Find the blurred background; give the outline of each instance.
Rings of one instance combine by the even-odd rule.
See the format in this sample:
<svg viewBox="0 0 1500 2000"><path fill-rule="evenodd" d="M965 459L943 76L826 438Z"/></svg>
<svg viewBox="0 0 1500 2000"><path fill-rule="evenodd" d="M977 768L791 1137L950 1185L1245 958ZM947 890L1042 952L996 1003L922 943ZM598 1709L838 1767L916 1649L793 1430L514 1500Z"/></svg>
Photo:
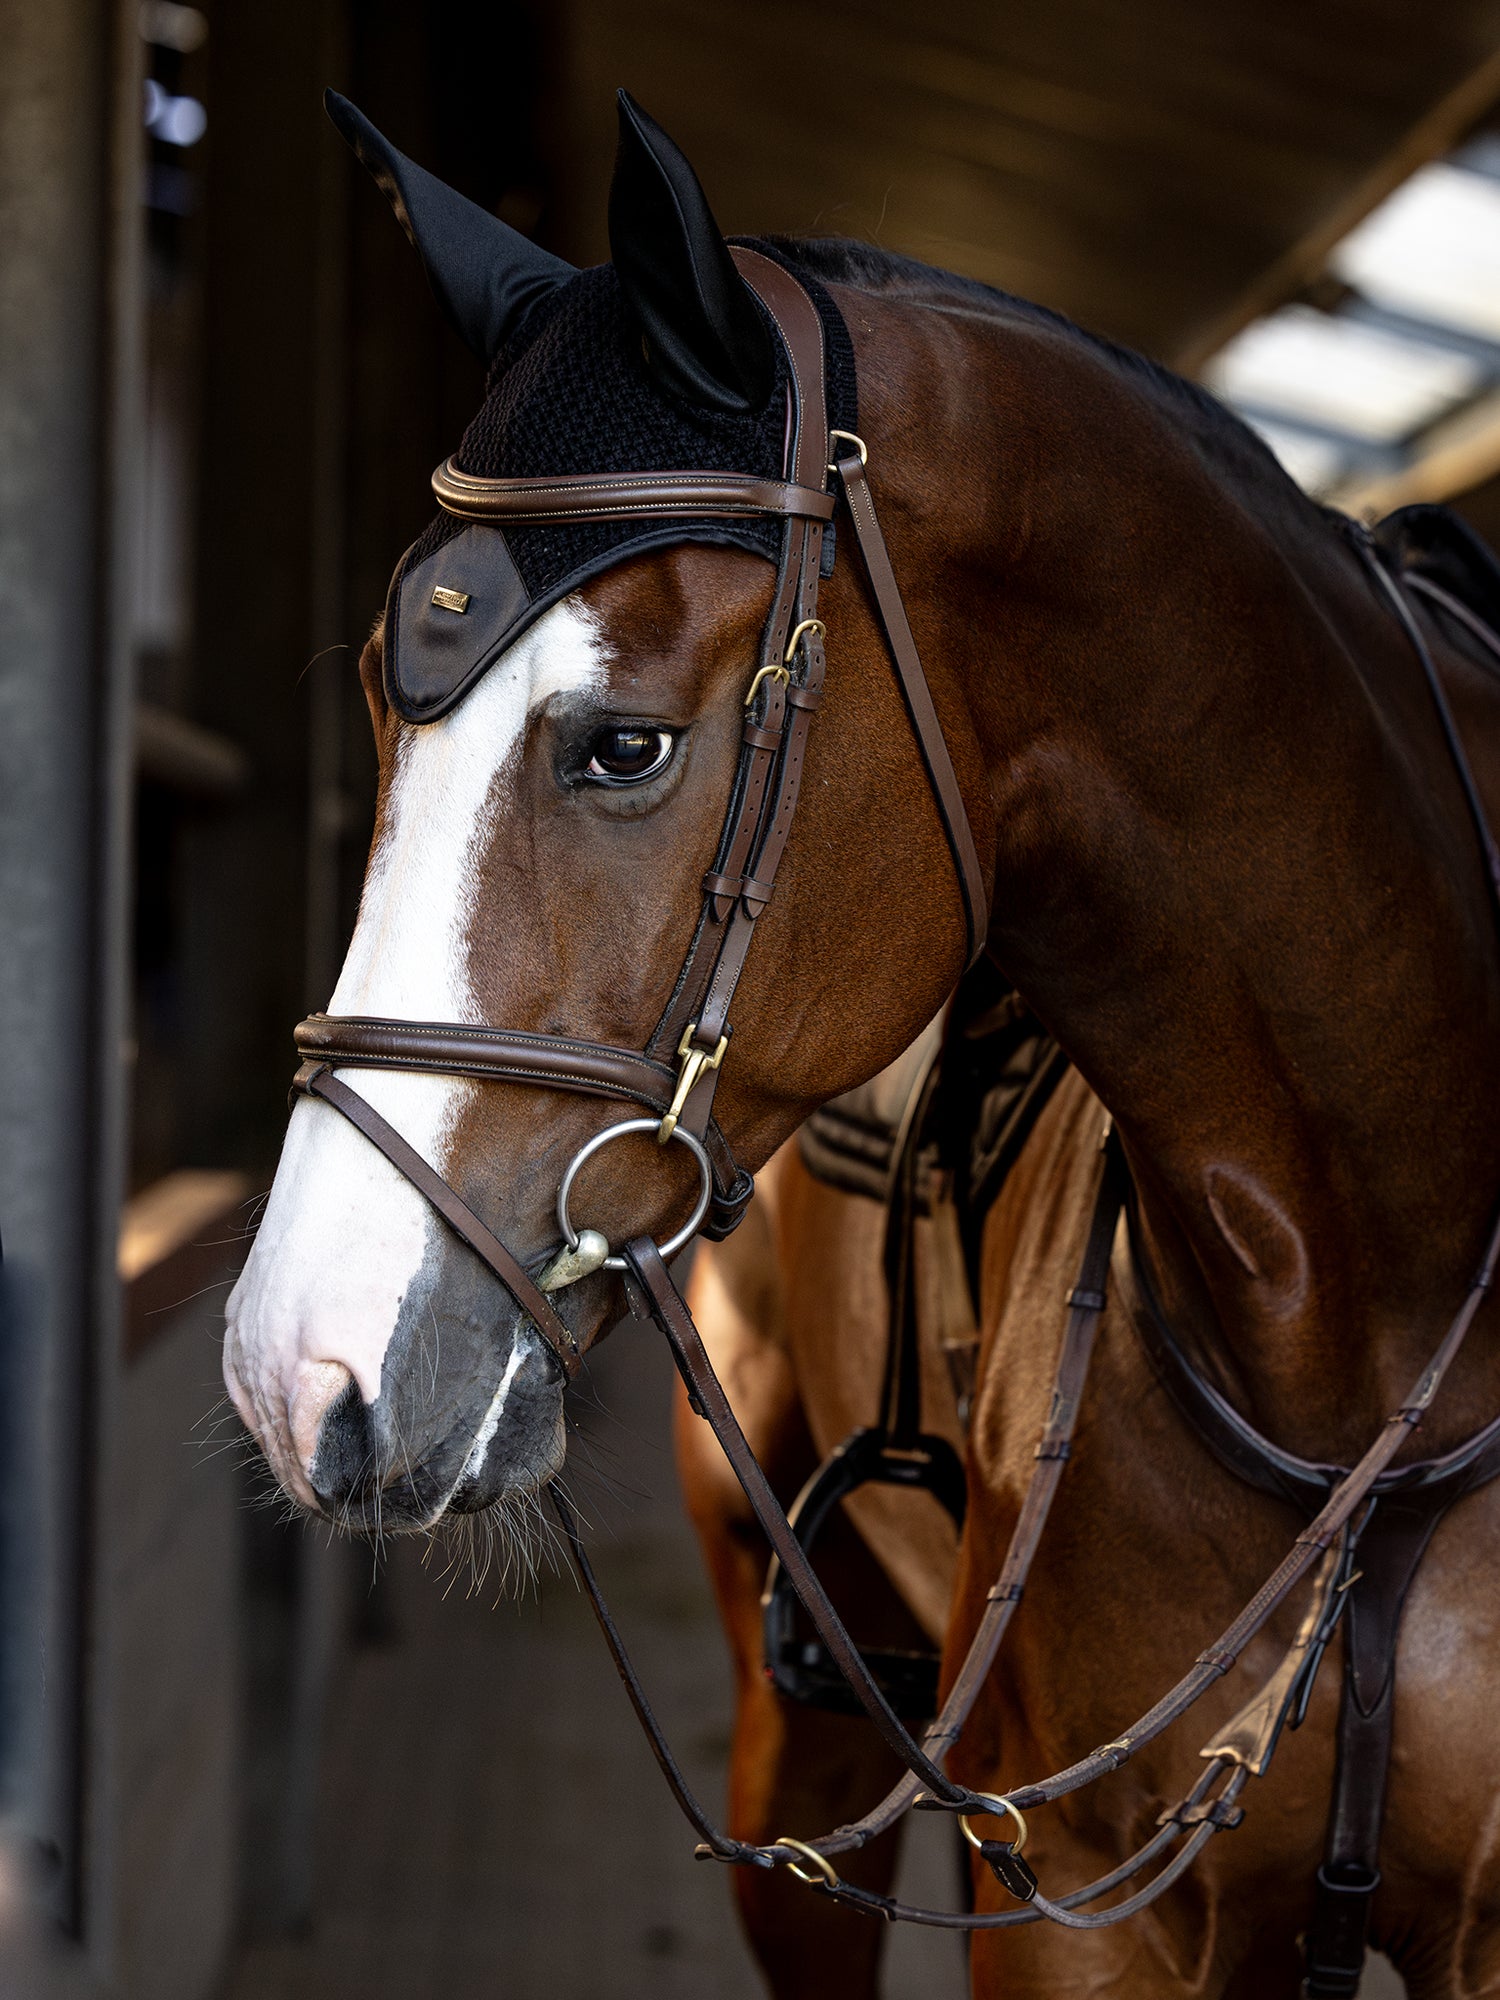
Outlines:
<svg viewBox="0 0 1500 2000"><path fill-rule="evenodd" d="M280 1142L295 1020L327 999L352 921L372 816L373 762L354 666L396 560L432 512L427 480L479 400L479 369L440 320L406 242L321 115L323 85L342 88L412 156L575 263L602 257L615 85L625 83L689 152L727 229L860 236L1027 295L1208 382L1250 418L1309 490L1355 512L1442 498L1500 538L1500 10L1497 0L1009 0L756 0L5 0L0 41L0 1455L0 1989L134 2000L532 1996L753 1995L722 1877L696 1866L570 1583L549 1577L517 1607L458 1561L404 1551L385 1568L286 1523L245 1464L217 1388L223 1303ZM727 1667L672 1488L662 1360L628 1329L607 1347L578 1418L604 1569L701 1784L718 1797L728 1725ZM891 1995L961 1992L962 1955L949 1939L902 1939L889 1967ZM915 1882L946 1897L955 1859L941 1842L912 1856Z"/></svg>

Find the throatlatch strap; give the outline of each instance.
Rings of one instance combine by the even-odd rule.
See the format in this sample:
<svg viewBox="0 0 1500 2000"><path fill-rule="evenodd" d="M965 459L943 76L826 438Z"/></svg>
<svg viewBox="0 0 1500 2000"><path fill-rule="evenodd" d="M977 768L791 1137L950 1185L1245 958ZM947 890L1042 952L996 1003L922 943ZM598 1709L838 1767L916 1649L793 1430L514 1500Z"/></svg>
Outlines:
<svg viewBox="0 0 1500 2000"><path fill-rule="evenodd" d="M294 1089L320 1098L340 1112L405 1176L451 1228L478 1255L532 1321L552 1349L570 1380L576 1374L582 1357L576 1341L552 1305L513 1256L466 1203L365 1099L320 1064L305 1063L294 1078Z"/></svg>
<svg viewBox="0 0 1500 2000"><path fill-rule="evenodd" d="M843 447L833 463L840 479L876 606L958 874L968 926L968 964L973 964L985 947L989 918L986 876L980 860L961 791L876 514L862 456L851 446Z"/></svg>

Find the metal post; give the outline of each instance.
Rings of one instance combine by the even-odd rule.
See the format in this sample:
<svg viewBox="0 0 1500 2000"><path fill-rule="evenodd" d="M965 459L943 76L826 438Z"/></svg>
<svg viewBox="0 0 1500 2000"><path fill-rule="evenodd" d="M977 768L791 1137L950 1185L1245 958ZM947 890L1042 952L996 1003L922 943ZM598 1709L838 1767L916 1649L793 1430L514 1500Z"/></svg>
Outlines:
<svg viewBox="0 0 1500 2000"><path fill-rule="evenodd" d="M119 1339L116 1239L122 1179L124 975L130 786L129 550L124 499L137 371L140 105L133 12L103 0L55 0L9 12L0 81L0 521L0 1233L5 1255L6 1430L0 1461L0 1811L52 1914L98 1964L108 1951L107 1840L90 1841L109 1792L101 1729L107 1630L95 1529Z"/></svg>

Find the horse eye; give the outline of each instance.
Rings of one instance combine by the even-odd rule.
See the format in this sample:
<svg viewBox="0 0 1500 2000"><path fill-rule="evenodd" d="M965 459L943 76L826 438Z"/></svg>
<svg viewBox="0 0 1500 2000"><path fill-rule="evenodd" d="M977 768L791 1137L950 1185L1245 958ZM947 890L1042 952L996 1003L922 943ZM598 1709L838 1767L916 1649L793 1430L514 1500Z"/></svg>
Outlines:
<svg viewBox="0 0 1500 2000"><path fill-rule="evenodd" d="M600 731L593 740L586 775L599 782L618 784L636 783L654 775L665 766L672 753L675 737L673 731L637 725L614 725Z"/></svg>

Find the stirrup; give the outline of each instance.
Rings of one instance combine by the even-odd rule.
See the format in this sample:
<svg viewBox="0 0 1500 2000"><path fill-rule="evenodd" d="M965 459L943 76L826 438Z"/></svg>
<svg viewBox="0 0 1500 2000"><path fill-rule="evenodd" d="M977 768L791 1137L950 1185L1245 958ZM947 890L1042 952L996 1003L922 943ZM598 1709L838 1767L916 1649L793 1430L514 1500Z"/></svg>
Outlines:
<svg viewBox="0 0 1500 2000"><path fill-rule="evenodd" d="M788 1515L789 1525L807 1554L832 1510L858 1488L873 1483L926 1491L939 1501L961 1532L966 1508L966 1484L962 1465L948 1441L930 1434L920 1434L910 1447L894 1447L884 1429L857 1430L831 1453L802 1489ZM761 1598L765 1673L779 1692L798 1703L846 1715L864 1712L820 1638L799 1628L797 1596L778 1559L773 1555ZM935 1650L860 1648L861 1657L896 1714L904 1720L925 1721L937 1713L941 1656Z"/></svg>

